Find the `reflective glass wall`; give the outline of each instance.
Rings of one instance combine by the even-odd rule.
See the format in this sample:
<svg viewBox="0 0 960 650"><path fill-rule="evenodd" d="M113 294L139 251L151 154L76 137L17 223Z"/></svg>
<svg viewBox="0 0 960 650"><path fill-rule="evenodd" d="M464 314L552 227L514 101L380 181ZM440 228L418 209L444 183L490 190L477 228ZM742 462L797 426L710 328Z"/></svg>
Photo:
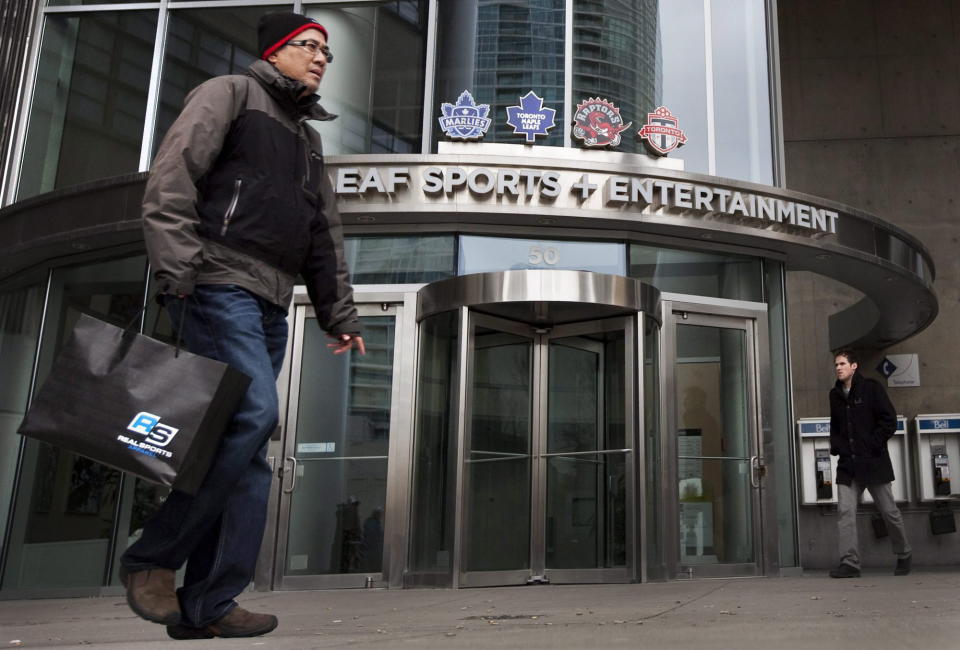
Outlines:
<svg viewBox="0 0 960 650"><path fill-rule="evenodd" d="M501 142L517 142L513 128L505 125L506 107L518 104L521 96L531 90L544 99L543 106L556 110L556 128L537 143L563 147L564 100L565 50L565 0L462 0L439 3L435 114L440 115L441 102L455 103L463 90L469 90L478 104L488 104L490 111L488 116L493 122L484 141Z"/></svg>
<svg viewBox="0 0 960 650"><path fill-rule="evenodd" d="M22 445L21 476L14 505L2 582L3 590L90 588L109 583L123 481L122 473L86 458L34 440L18 438L15 444ZM146 261L142 255L118 260L57 269L52 273L37 370L38 386L46 377L57 353L66 341L81 313L87 313L119 326L126 326L143 305Z"/></svg>
<svg viewBox="0 0 960 650"><path fill-rule="evenodd" d="M0 293L0 368L4 368L0 375L0 541L5 537L14 487L21 440L16 433L26 409L41 325L46 283L38 280Z"/></svg>
<svg viewBox="0 0 960 650"><path fill-rule="evenodd" d="M361 2L303 6L303 12L322 23L330 33L329 45L335 57L320 87L321 103L327 110L339 116L336 121L311 123L323 136L325 154L381 153L408 153L421 151L423 119L423 93L425 74L427 31L427 0L393 0L379 3Z"/></svg>
<svg viewBox="0 0 960 650"><path fill-rule="evenodd" d="M155 11L115 11L74 14L51 14L46 17L27 136L23 157L18 198L24 198L74 184L138 170L158 16Z"/></svg>
<svg viewBox="0 0 960 650"><path fill-rule="evenodd" d="M62 0L48 4L33 78L26 93L27 138L14 160L18 182L14 197L23 198L77 183L150 168L150 159L192 88L217 74L241 74L256 57L256 21L264 12L298 10L316 18L327 27L335 57L321 87L322 104L340 119L312 126L323 133L327 154L432 152L442 136L438 121L443 103L455 103L463 90L470 90L478 103L489 104L492 123L485 142L523 142L506 123L506 109L531 90L544 99L544 107L556 110L555 126L538 144L575 147L565 136L575 105L595 96L616 104L625 123L631 123L616 151L640 152L636 133L656 106L665 105L676 115L689 142L671 155L684 160L686 170L766 183L772 182L772 142L764 0L573 0L569 25L566 0L462 0L436 3L437 16L429 16L429 0L262 3L205 1L127 3ZM81 13L69 5L99 5Z"/></svg>

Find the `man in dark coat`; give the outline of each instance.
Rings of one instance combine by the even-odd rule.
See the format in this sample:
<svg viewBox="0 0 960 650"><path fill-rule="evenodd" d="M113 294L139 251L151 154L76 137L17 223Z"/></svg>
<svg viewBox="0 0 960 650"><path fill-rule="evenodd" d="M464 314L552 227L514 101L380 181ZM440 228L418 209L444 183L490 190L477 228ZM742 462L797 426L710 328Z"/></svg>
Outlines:
<svg viewBox="0 0 960 650"><path fill-rule="evenodd" d="M893 496L891 483L895 478L886 442L896 431L897 418L895 410L882 386L875 380L863 377L858 371L857 357L851 350L840 350L835 355L836 383L829 395L831 419L830 434L831 454L839 456L837 468L838 522L840 565L829 572L832 578L851 578L860 576L860 559L858 549L856 514L859 498L866 487L886 522L897 561L894 575L907 575L911 567L911 548L906 538L902 518Z"/></svg>
<svg viewBox="0 0 960 650"><path fill-rule="evenodd" d="M144 235L150 263L164 303L190 351L226 362L251 377L251 384L225 432L209 472L195 496L174 490L121 559L121 575L131 609L144 619L166 625L168 635L177 640L262 636L279 624L276 615L247 611L234 600L252 580L264 530L273 472L265 457L269 439L277 425L279 405L276 384L285 354L288 331L286 316L297 277L302 277L322 327L334 341L327 344L335 354L364 349L343 247L342 225L324 163L320 135L305 122L335 118L318 105L316 92L332 56L325 27L305 15L282 12L263 15L258 25L259 60L243 75L226 75L209 80L191 92L181 113L166 135L153 164L143 200ZM174 590L176 571L185 565L182 587Z"/></svg>

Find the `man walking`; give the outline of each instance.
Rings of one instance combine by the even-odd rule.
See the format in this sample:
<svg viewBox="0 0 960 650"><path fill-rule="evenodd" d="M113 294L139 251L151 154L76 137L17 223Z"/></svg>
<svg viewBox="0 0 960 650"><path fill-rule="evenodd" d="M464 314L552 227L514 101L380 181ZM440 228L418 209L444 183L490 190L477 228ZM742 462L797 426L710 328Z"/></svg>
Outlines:
<svg viewBox="0 0 960 650"><path fill-rule="evenodd" d="M858 547L856 515L859 499L865 487L869 492L887 524L894 552L897 557L894 575L907 575L911 568L911 548L906 538L901 514L894 500L891 483L895 478L886 442L896 431L896 412L882 386L875 380L863 377L858 371L857 358L851 350L839 350L834 358L837 381L829 395L831 419L830 430L831 455L839 455L837 470L839 552L841 563L828 574L834 578L860 577L860 560Z"/></svg>
<svg viewBox="0 0 960 650"><path fill-rule="evenodd" d="M264 528L272 471L266 460L267 443L278 422L277 377L282 365L287 338L286 315L296 277L302 275L321 327L331 336L333 353L364 349L343 253L342 228L331 185L325 172L319 135L304 122L335 118L318 105L316 91L331 59L326 28L306 16L290 13L265 14L258 24L259 59L245 74L216 77L199 86L187 98L184 109L167 134L154 161L143 201L144 234L152 270L174 325L182 322L185 345L190 351L228 363L251 377L252 383L228 427L207 477L195 497L173 490L140 537L123 555L121 573L131 609L144 619L165 625L173 639L256 636L270 632L279 623L274 615L248 612L233 600L252 580ZM186 564L183 586L175 591L175 572Z"/></svg>

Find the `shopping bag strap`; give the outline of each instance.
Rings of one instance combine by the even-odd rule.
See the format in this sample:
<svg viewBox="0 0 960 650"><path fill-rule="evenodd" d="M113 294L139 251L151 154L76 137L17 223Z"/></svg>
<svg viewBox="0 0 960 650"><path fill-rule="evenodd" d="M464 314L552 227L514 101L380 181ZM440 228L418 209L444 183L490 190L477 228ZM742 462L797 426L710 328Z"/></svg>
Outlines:
<svg viewBox="0 0 960 650"><path fill-rule="evenodd" d="M153 302L157 301L163 292L158 289L149 300L144 302L144 304L130 320L124 328L124 332L131 331L137 322L140 321L148 306ZM193 296L188 296L183 298L176 298L184 301L183 306L183 311L179 320L175 344L175 358L178 358L181 347L182 339L183 326L185 319L187 307L187 302L186 298L192 298L197 302ZM157 311L152 331L156 332L157 327L162 309ZM157 302L163 307L165 306L164 302Z"/></svg>

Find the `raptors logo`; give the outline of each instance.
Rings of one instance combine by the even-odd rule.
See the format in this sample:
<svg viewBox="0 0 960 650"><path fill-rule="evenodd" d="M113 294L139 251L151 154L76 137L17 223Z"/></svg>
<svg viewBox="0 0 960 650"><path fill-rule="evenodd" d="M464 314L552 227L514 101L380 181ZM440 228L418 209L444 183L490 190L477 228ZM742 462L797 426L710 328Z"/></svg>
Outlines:
<svg viewBox="0 0 960 650"><path fill-rule="evenodd" d="M629 128L633 122L624 124L618 109L610 102L604 99L596 98L590 98L578 104L573 123L573 136L581 140L586 147L594 147L617 146L621 140L621 132Z"/></svg>

